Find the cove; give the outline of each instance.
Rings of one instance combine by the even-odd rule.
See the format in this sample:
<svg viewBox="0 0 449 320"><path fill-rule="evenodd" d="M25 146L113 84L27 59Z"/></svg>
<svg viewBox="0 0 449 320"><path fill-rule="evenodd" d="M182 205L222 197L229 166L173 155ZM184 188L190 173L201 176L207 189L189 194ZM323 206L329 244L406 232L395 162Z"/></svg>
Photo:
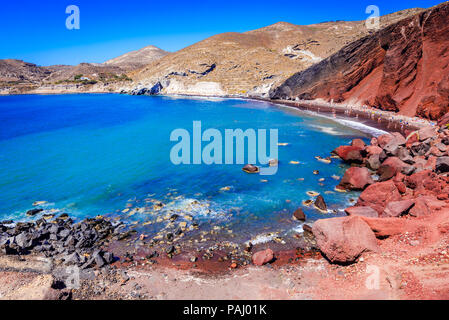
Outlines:
<svg viewBox="0 0 449 320"><path fill-rule="evenodd" d="M0 130L0 219L27 220L26 211L32 209L34 201L42 201L43 214L66 212L78 219L102 215L134 225L150 235L158 233L175 213L188 224L192 216L199 230L217 230L233 241L265 241L274 235L283 236L301 230L301 223L291 220L292 212L310 198L306 191L314 191L324 196L330 210L326 215L308 207L303 208L309 220L342 215L342 209L350 205L357 193L336 193L334 189L338 182L334 177L343 175L346 166L335 158L329 165L316 160L315 156L328 157L331 150L356 138L368 139L371 134L330 119L305 112L277 107L269 103L234 99L132 96L113 94L82 94L77 95L37 95L0 97L0 114L3 125ZM173 145L170 141L170 133L177 128L192 128L192 123L199 120L207 128L214 128L222 132L227 129L254 130L276 128L278 132L279 170L274 176L249 175L242 172L240 164L177 166L170 161L170 152Z"/></svg>

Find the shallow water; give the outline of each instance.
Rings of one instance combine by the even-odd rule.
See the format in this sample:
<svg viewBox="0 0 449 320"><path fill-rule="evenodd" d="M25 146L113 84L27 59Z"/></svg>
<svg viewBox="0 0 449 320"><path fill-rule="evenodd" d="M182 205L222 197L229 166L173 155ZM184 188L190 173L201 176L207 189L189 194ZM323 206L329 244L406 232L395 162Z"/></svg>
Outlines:
<svg viewBox="0 0 449 320"><path fill-rule="evenodd" d="M325 198L331 211L326 216L312 208L304 208L309 220L313 220L338 214L358 195L354 193L343 194L332 192L338 183L332 176L343 176L345 166L338 160L333 158L331 165L316 161L315 156L328 157L330 151L354 138L369 139L372 129L353 122L354 128L349 127L347 122L337 122L332 119L260 102L231 99L206 99L134 96L111 94L92 94L88 95L40 95L0 97L0 219L26 220L25 212L33 207L33 201L48 201L42 207L48 210L59 210L80 218L102 215L117 216L129 223L153 222L173 213L190 214L199 222L201 228L224 224L238 239L249 239L257 234L273 231L301 230L301 223L291 221L291 214L305 200L312 198L305 193L310 190L321 193ZM275 176L248 175L241 170L242 165L175 165L170 162L170 150L175 143L168 140L173 129L182 128L192 132L192 121L201 121L203 130L210 128L220 129L224 137L224 129L279 129L279 142L289 144L279 147L279 170ZM148 232L156 232L164 226L160 223L145 224ZM158 200L165 204L162 210L152 207ZM320 170L318 175L313 174L313 170ZM300 162L295 165L289 161Z"/></svg>

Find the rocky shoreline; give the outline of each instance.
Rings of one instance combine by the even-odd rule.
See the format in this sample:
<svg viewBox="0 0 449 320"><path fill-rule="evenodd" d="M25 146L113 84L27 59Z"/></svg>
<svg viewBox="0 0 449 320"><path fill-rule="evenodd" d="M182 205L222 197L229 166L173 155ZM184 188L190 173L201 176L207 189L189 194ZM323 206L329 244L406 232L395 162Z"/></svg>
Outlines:
<svg viewBox="0 0 449 320"><path fill-rule="evenodd" d="M214 247L201 251L185 250L167 239L167 243L162 245L152 245L145 241L145 236L135 234L124 225L100 216L75 223L66 213L49 221L41 217L34 222L14 223L7 221L0 222L0 246L3 257L17 257L20 261L42 256L50 260L52 265L51 289L54 295L50 298L67 298L74 294L77 299L92 298L88 283L96 286L100 278L105 277L119 283L128 281L127 270L139 269L150 273L168 268L181 271L207 274L212 277L216 275L229 275L238 270L251 270L251 265L279 268L288 268L292 265L306 264L317 259L330 262L326 268L335 264L343 266L361 263L367 254L379 254L384 242L415 232L431 225L437 232L435 237L440 238L448 234L449 226L446 221L431 220L449 207L449 132L443 119L439 127L427 126L415 131L413 127L402 128L407 138L398 131L372 139L369 146L360 140L355 140L348 146L341 146L332 152L349 166L336 191L357 190L362 192L355 207L345 209L349 217L344 217L319 220L312 225L304 224L303 242L308 244L306 248L298 247L289 251L283 251L270 243L257 247L233 248ZM84 289L68 289L65 278L54 272L73 265L88 273L93 272L96 276L84 279ZM413 246L429 245L414 239ZM30 216L40 213L39 209L34 209ZM139 241L142 246L136 247L129 246ZM0 272L6 272L2 265L0 260ZM136 296L130 298L149 298Z"/></svg>
<svg viewBox="0 0 449 320"><path fill-rule="evenodd" d="M362 192L355 206L346 209L347 217L318 220L312 228L319 248L331 262L344 264L355 262L365 252L372 251L376 252L379 248L376 238L381 240L391 236L406 234L410 223L438 214L449 205L449 130L444 127L425 127L417 131L409 132L407 138L398 133L384 135L372 139L370 145L365 146L363 142L354 140L350 146L340 146L333 152L351 166L346 172L338 187L341 190L361 190ZM445 222L436 226L441 235L447 233L449 224Z"/></svg>

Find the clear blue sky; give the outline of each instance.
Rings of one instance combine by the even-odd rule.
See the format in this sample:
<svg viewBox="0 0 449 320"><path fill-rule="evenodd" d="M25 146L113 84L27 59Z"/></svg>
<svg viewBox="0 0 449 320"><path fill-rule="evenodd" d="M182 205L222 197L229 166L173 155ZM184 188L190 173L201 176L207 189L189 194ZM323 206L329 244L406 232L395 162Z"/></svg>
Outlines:
<svg viewBox="0 0 449 320"><path fill-rule="evenodd" d="M60 64L76 64L82 62L101 62L129 51L152 44L169 51L175 51L215 34L231 31L242 32L258 28L281 21L297 24L310 24L333 20L363 20L367 18L364 8L373 3L380 8L381 15L412 7L430 7L443 1L441 0L347 0L321 0L317 1L303 0L253 0L243 1L229 0L225 1L207 0L200 1L156 0L108 0L76 0L38 1L3 0L0 5L0 32L1 38L0 59L9 58L21 59L41 65ZM68 16L65 12L66 7L73 4L80 8L80 30L67 30L64 22Z"/></svg>

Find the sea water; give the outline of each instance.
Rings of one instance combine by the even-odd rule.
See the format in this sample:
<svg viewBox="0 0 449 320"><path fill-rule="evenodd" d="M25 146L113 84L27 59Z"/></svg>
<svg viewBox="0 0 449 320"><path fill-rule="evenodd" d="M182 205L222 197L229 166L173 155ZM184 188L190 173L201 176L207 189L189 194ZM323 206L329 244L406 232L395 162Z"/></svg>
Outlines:
<svg viewBox="0 0 449 320"><path fill-rule="evenodd" d="M302 223L290 219L294 210L302 206L310 222L325 217L342 215L345 208L357 197L357 193L338 193L333 190L338 183L336 176L343 176L346 166L336 158L329 164L317 161L316 156L327 157L333 149L356 138L369 139L374 129L362 124L335 119L263 102L235 99L133 96L113 94L78 94L74 95L25 95L0 97L0 219L27 220L26 211L33 208L34 201L46 201L39 206L44 212L67 213L79 219L101 215L119 218L126 223L142 225L168 213L188 213L202 226L211 227L224 224L243 240L266 241L268 232L300 232ZM169 141L172 130L182 128L192 132L192 121L201 121L203 130L214 128L223 133L225 129L277 129L279 137L279 168L275 175L265 176L243 173L241 164L225 165L174 165L170 160L170 151L176 142ZM303 206L303 201L313 198L306 191L313 191L324 196L330 211L324 214L311 207ZM163 210L154 210L154 204L163 203ZM157 232L158 227L152 223L151 232Z"/></svg>

